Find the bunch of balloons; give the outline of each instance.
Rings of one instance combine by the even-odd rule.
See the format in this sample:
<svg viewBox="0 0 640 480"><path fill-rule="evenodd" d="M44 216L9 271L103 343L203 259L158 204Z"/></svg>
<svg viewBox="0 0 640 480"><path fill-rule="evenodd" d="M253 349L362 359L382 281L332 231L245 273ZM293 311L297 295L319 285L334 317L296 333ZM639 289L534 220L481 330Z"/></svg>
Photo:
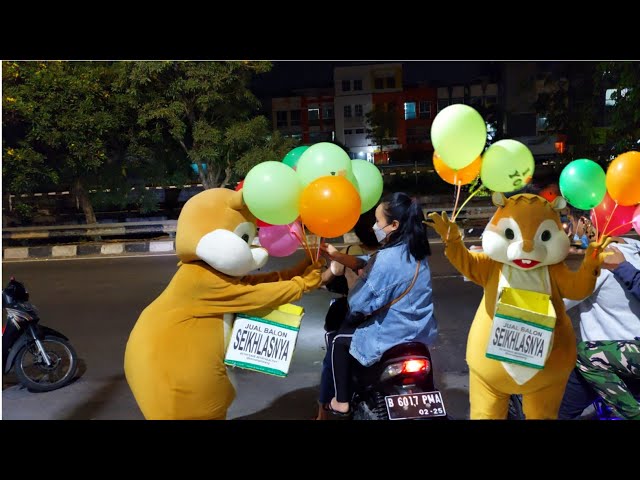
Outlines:
<svg viewBox="0 0 640 480"><path fill-rule="evenodd" d="M259 234L260 243L274 256L288 256L305 240L304 226L313 234L327 238L338 237L350 231L355 225L360 215L375 206L382 194L383 182L379 169L372 163L362 160L352 160L344 150L333 143L322 142L309 146L296 147L285 155L281 162L269 161L258 164L249 171L242 185L243 197L249 209L263 224Z"/></svg>
<svg viewBox="0 0 640 480"><path fill-rule="evenodd" d="M466 104L453 104L440 111L434 120L431 129L431 138L434 149L433 162L435 170L442 179L458 187L471 183L479 174L484 186L492 190L505 193L521 189L532 180L535 164L531 151L523 143L510 139L501 140L491 145L483 152L486 144L487 132L485 121L476 110Z"/></svg>
<svg viewBox="0 0 640 480"><path fill-rule="evenodd" d="M632 227L640 234L640 187L639 183L640 175L640 152L630 151L621 154L614 159L609 166L606 173L598 164L588 159L582 159L574 160L565 167L561 173L559 183L561 192L570 205L582 210L591 210L591 221L602 234L613 235L621 235L630 231Z"/></svg>

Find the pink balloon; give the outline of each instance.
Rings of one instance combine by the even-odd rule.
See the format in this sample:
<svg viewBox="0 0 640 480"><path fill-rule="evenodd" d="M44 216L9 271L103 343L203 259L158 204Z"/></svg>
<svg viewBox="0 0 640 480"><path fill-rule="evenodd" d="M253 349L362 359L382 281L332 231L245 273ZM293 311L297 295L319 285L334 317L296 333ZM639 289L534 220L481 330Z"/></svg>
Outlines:
<svg viewBox="0 0 640 480"><path fill-rule="evenodd" d="M640 233L640 206L639 204L635 210L633 217L633 226L635 230L639 235Z"/></svg>
<svg viewBox="0 0 640 480"><path fill-rule="evenodd" d="M300 245L300 241L303 237L303 233L300 225L297 221L287 225L273 225L261 227L259 231L259 237L260 245L266 249L269 254L275 257L285 257L294 253Z"/></svg>
<svg viewBox="0 0 640 480"><path fill-rule="evenodd" d="M636 210L636 206L626 206L616 205L616 202L611 198L608 191L600 204L591 210L591 221L601 234L617 236L622 235L630 231L632 227L632 223Z"/></svg>

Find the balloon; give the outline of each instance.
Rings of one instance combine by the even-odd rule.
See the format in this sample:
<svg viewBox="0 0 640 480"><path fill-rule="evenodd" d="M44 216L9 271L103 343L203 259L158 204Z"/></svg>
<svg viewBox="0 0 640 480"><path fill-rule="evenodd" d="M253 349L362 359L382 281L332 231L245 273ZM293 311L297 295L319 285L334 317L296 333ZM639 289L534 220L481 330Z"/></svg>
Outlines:
<svg viewBox="0 0 640 480"><path fill-rule="evenodd" d="M554 184L551 184L544 188L540 191L539 196L540 196L544 198L549 202L553 202L559 195L560 197L560 191L558 185Z"/></svg>
<svg viewBox="0 0 640 480"><path fill-rule="evenodd" d="M253 167L248 173L244 181L243 196L245 202L252 214L266 222L276 225L285 225L294 221L299 216L299 201L301 193L301 187L295 171L281 162L265 161Z"/></svg>
<svg viewBox="0 0 640 480"><path fill-rule="evenodd" d="M596 163L588 159L579 159L571 162L563 169L560 175L559 182L560 189L563 196L569 204L579 209L588 210L595 207L601 203L606 193L605 174L603 169Z"/></svg>
<svg viewBox="0 0 640 480"><path fill-rule="evenodd" d="M352 166L353 174L356 180L356 189L359 193L361 201L361 213L366 212L376 205L382 194L383 190L383 179L380 170L372 163L365 160L352 160Z"/></svg>
<svg viewBox="0 0 640 480"><path fill-rule="evenodd" d="M301 244L301 240L305 236L299 223L294 222L288 225L276 225L259 228L259 237L260 245L266 249L269 254L275 257L285 257L294 253Z"/></svg>
<svg viewBox="0 0 640 480"><path fill-rule="evenodd" d="M325 176L344 176L346 177L352 173L352 168L350 156L340 147L330 142L321 142L313 145L306 150L301 156L297 165L297 174L302 186L305 187L318 178Z"/></svg>
<svg viewBox="0 0 640 480"><path fill-rule="evenodd" d="M632 227L631 223L634 219L634 215L637 209L635 206L624 206L618 205L616 208L616 204L607 191L601 203L592 210L591 215L591 223L603 234L611 234L615 236L621 235L630 231Z"/></svg>
<svg viewBox="0 0 640 480"><path fill-rule="evenodd" d="M431 127L431 137L432 145L446 165L453 169L461 169L471 164L482 152L486 143L487 133L485 121L477 111L468 105L460 104L454 104L443 109L436 116Z"/></svg>
<svg viewBox="0 0 640 480"><path fill-rule="evenodd" d="M361 207L361 202L359 194L353 186L346 178L339 176L324 176L313 181L303 190L300 199L300 214L302 221L311 232L322 237L331 238L340 236L350 231L356 224L360 215Z"/></svg>
<svg viewBox="0 0 640 480"><path fill-rule="evenodd" d="M617 156L611 163L608 168L606 175L606 188L611 197L620 205L626 206L635 205L640 203L640 187L639 183L640 177L640 152L634 151L630 151Z"/></svg>
<svg viewBox="0 0 640 480"><path fill-rule="evenodd" d="M260 219L257 218L257 220L256 225L259 227L270 226L271 224L265 222ZM241 180L236 186L234 190L237 191L241 190L243 188L244 180Z"/></svg>
<svg viewBox="0 0 640 480"><path fill-rule="evenodd" d="M535 164L533 156L530 150L522 143L511 139L505 139L492 144L485 152L482 158L481 173L481 180L485 187L497 192L510 192L518 190L522 188L531 181L535 168Z"/></svg>
<svg viewBox="0 0 640 480"><path fill-rule="evenodd" d="M470 183L479 175L483 158L480 156L475 159L472 163L465 167L460 169L453 169L446 165L438 153L434 151L433 156L433 162L434 168L439 176L445 181L453 185L465 185Z"/></svg>
<svg viewBox="0 0 640 480"><path fill-rule="evenodd" d="M301 156L310 146L299 146L289 151L283 158L281 162L289 166L295 170L298 162Z"/></svg>
<svg viewBox="0 0 640 480"><path fill-rule="evenodd" d="M638 205L638 206L634 212L633 219L633 226L635 230L639 235L640 233L640 205Z"/></svg>

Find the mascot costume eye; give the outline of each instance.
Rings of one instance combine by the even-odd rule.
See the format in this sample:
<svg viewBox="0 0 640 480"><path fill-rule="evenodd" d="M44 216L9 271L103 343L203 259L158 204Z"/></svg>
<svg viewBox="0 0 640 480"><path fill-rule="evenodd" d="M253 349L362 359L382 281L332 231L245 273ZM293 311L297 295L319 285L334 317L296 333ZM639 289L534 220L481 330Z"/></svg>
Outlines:
<svg viewBox="0 0 640 480"><path fill-rule="evenodd" d="M319 287L321 282L321 263L311 264L308 259L287 271L247 275L266 264L269 257L265 249L251 247L256 231L256 220L244 204L241 191L218 188L199 193L186 202L177 221L176 254L180 260L177 271L164 291L142 312L129 337L124 358L125 375L137 403L146 419L224 419L236 393L223 362L235 313L279 306L300 299L303 293Z"/></svg>
<svg viewBox="0 0 640 480"><path fill-rule="evenodd" d="M523 398L523 409L527 419L553 419L557 416L567 380L576 362L576 340L572 325L565 311L563 299L583 299L592 293L604 256L603 251L610 239L604 238L598 243L590 243L579 270L573 271L563 262L569 252L570 244L557 212L566 206L565 198L558 197L551 203L539 196L530 194L517 194L508 199L501 193L493 193L493 202L498 208L483 233L483 253L473 253L466 248L457 225L449 220L446 213L429 215L431 225L441 236L445 245L445 255L460 273L484 288L484 295L475 315L468 337L466 357L470 372L470 419L506 419L510 394L521 394ZM487 356L490 342L496 339L502 345L506 344L515 351L530 352L533 348L544 347L540 342L524 343L525 335L503 338L493 330L497 303L501 293L505 287L549 295L557 319L546 347L547 355L542 368L535 368L512 362L501 361Z"/></svg>

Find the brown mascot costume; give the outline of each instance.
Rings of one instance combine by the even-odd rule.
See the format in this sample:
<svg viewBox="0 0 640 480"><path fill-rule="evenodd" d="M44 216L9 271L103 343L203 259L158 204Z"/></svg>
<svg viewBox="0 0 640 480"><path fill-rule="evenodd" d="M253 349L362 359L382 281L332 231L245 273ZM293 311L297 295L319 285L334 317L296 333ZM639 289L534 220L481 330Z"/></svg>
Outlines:
<svg viewBox="0 0 640 480"><path fill-rule="evenodd" d="M557 212L566 206L565 198L558 197L551 203L539 196L530 194L518 194L507 199L502 193L493 193L493 202L498 208L483 233L483 253L470 252L465 246L457 225L448 219L446 213L429 215L432 225L442 238L445 245L445 255L460 273L484 288L484 294L470 329L467 345L467 361L470 371L470 418L475 419L506 419L510 394L522 394L524 413L527 419L556 419L568 377L576 362L576 341L572 325L565 311L563 298L580 299L587 297L593 291L604 256L602 252L610 239L604 238L598 243L590 243L579 270L573 271L563 262L569 251L570 244ZM506 286L522 298L541 298L535 292L543 294L555 315L555 325L539 325L510 320L508 314L497 318L496 307ZM513 356L507 362L496 353L507 351ZM532 366L538 354L540 364Z"/></svg>
<svg viewBox="0 0 640 480"><path fill-rule="evenodd" d="M140 408L146 419L226 419L227 410L236 395L223 362L235 313L276 307L300 299L303 293L319 287L321 282L321 263L312 264L307 260L287 271L251 275L247 274L265 265L269 256L264 248L251 248L256 232L256 220L244 204L241 191L219 188L201 192L186 202L177 222L176 253L180 260L177 271L164 291L141 314L130 335L125 351L124 366L127 381Z"/></svg>

